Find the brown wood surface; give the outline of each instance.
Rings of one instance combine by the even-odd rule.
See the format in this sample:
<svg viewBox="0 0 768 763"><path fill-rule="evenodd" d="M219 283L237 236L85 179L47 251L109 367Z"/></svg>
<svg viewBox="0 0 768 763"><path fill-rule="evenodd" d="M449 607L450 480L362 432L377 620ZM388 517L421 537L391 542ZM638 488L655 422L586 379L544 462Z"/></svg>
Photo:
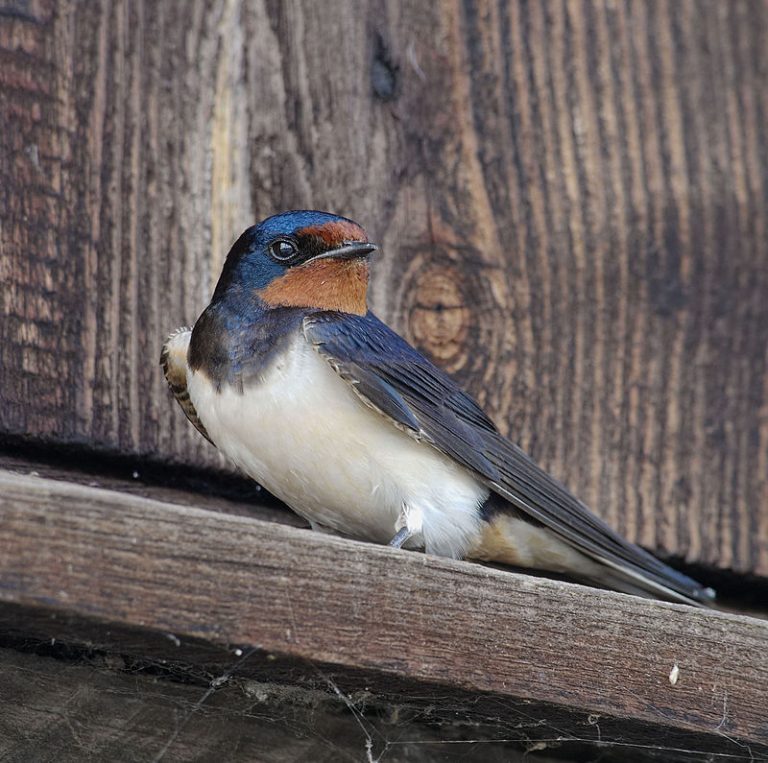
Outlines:
<svg viewBox="0 0 768 763"><path fill-rule="evenodd" d="M492 763L528 763L531 759L524 749L525 735L521 730L508 741L496 741L490 730L458 722L434 724L434 717L404 705L382 709L371 702L371 696L346 698L356 709L352 714L343 699L327 691L293 688L241 678L224 681L211 693L206 686L175 682L139 669L119 656L96 655L79 665L55 659L0 649L0 681L3 703L0 718L0 756L5 763L79 763L87 759L120 763L195 761L199 763L255 763L330 763L366 761L366 740L371 739L371 757L383 763L480 760ZM551 744L559 753L585 745L564 739ZM623 760L605 750L603 760ZM690 738L678 742L690 749ZM620 746L617 756L628 749Z"/></svg>
<svg viewBox="0 0 768 763"><path fill-rule="evenodd" d="M220 467L220 460L169 401L156 361L165 333L195 318L206 303L229 245L243 228L270 212L293 207L327 208L355 217L385 249L375 266L372 304L380 314L458 377L485 404L498 423L620 530L649 547L727 569L768 575L768 3L753 1L516 2L314 3L31 0L3 3L0 16L0 432Z"/></svg>
<svg viewBox="0 0 768 763"><path fill-rule="evenodd" d="M198 665L213 678L226 666L228 675L261 675L273 661L293 684L298 664L315 676L331 675L347 691L363 689L433 704L458 692L466 705L483 703L506 722L526 712L551 736L552 726L571 736L591 715L604 741L624 741L633 723L651 727L654 741L683 733L695 748L742 754L748 749L768 755L768 623L753 618L673 605L330 537L297 528L36 477L0 471L0 633L25 639L60 640L168 664ZM668 679L675 664L680 672L675 686Z"/></svg>
<svg viewBox="0 0 768 763"><path fill-rule="evenodd" d="M594 760L596 753L604 763L625 763L629 760L691 761L748 759L727 751L739 748L724 737L713 739L686 732L653 733L648 727L635 734L629 723L622 723L620 738L608 719L585 716L576 735L566 730L560 719L554 727L531 715L531 705L517 712L496 702L492 724L478 719L477 712L467 717L468 704L451 703L444 692L431 707L411 701L389 704L380 703L370 690L338 694L318 681L318 688L292 686L237 676L208 678L207 682L180 682L116 654L93 653L81 656L79 663L0 648L0 681L3 703L0 718L0 755L5 763L63 763L98 760L120 763L189 761L219 763L327 763L373 761L377 763L451 763L551 763L555 760ZM753 761L765 759L758 746L749 746Z"/></svg>

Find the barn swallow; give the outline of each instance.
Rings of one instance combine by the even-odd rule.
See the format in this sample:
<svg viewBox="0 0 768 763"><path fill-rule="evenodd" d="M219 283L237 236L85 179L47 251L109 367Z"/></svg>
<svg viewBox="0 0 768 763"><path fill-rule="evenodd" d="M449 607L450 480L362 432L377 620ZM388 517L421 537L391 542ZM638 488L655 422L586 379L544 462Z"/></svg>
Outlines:
<svg viewBox="0 0 768 763"><path fill-rule="evenodd" d="M328 529L352 537L454 558L465 558L564 574L619 591L700 605L710 603L715 593L622 538L512 442L503 437L479 405L450 378L367 309L368 258L376 249L358 223L318 210L280 213L245 231L230 250L211 301L192 329L182 328L171 334L162 350L161 363L172 391L190 422L236 465L318 529Z"/></svg>

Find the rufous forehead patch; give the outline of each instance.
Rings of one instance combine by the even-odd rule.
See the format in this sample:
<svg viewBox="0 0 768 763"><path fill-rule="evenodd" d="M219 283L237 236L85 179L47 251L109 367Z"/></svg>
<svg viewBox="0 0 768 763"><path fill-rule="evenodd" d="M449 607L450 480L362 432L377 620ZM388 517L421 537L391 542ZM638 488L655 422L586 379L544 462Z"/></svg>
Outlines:
<svg viewBox="0 0 768 763"><path fill-rule="evenodd" d="M338 246L345 242L361 241L367 242L368 238L362 227L350 221L332 221L319 225L308 226L297 231L298 236L314 236L320 238L327 246Z"/></svg>

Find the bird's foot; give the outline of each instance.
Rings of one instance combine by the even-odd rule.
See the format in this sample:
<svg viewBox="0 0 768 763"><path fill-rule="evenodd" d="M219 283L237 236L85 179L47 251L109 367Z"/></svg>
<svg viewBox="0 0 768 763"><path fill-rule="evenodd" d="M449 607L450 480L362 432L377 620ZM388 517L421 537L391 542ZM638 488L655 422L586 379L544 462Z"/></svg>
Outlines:
<svg viewBox="0 0 768 763"><path fill-rule="evenodd" d="M413 534L406 525L400 529L388 543L389 546L395 548L401 548L405 542L411 538Z"/></svg>

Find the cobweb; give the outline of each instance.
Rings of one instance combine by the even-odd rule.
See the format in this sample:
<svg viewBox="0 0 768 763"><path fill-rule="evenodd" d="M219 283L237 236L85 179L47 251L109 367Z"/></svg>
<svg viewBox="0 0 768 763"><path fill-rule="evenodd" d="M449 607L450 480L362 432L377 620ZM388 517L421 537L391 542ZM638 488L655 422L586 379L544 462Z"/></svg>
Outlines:
<svg viewBox="0 0 768 763"><path fill-rule="evenodd" d="M569 761L602 762L644 760L673 761L768 761L765 750L756 750L728 736L728 696L724 692L722 723L714 730L723 743L716 749L702 749L701 737L653 725L642 729L602 715L569 716L561 722L551 708L489 696L473 696L433 686L417 691L377 693L358 680L324 666L306 663L286 673L268 668L280 662L253 649L232 648L228 667L209 672L197 665L143 660L91 650L28 641L5 646L0 675L0 694L20 712L18 722L7 712L0 720L0 762L107 760L171 763L178 761L303 761L307 763L341 761L380 763L443 761Z"/></svg>
<svg viewBox="0 0 768 763"><path fill-rule="evenodd" d="M586 713L574 733L572 720L568 730L541 713L535 706L486 697L482 711L475 712L471 701L433 687L422 696L408 695L408 702L375 696L367 687L345 691L340 677L307 662L308 678L299 685L262 681L238 676L256 650L250 649L239 652L229 669L210 678L196 702L177 715L173 729L151 763L160 763L180 759L172 752L180 736L197 723L205 709L232 714L239 722L256 719L301 742L310 760L344 760L380 763L399 761L468 760L542 761L551 760L597 761L657 760L670 761L739 761L768 760L768 756L756 752L723 732L728 716L727 693L723 697L723 718L716 732L722 736L729 750L701 749L686 743L686 735L653 728L651 738L637 732L625 736L617 732L617 721ZM230 696L223 702L225 690Z"/></svg>

